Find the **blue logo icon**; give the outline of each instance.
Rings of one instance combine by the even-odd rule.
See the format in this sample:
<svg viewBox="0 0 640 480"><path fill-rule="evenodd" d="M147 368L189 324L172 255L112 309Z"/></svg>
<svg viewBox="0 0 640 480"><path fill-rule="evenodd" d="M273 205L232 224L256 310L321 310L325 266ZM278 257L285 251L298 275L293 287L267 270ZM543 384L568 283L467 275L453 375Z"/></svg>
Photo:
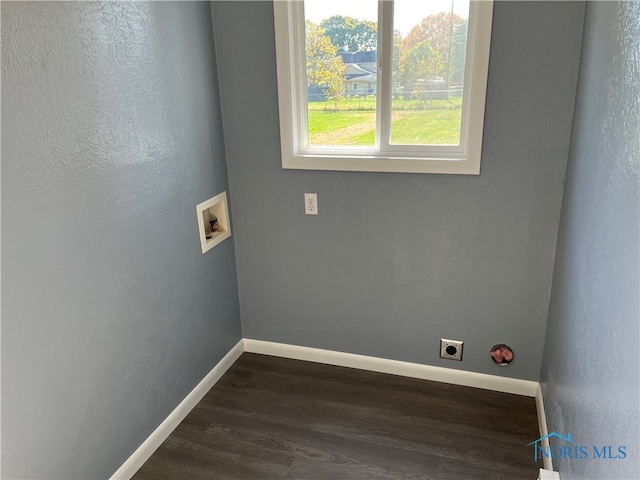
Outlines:
<svg viewBox="0 0 640 480"><path fill-rule="evenodd" d="M559 458L574 459L585 459L589 458L598 459L625 459L627 455L626 446L623 445L615 447L611 445L597 446L595 445L591 446L581 445L573 440L570 433L564 436L556 432L551 433L535 440L526 446L534 446L534 462L542 458L548 458L555 459ZM548 438L557 438L559 445L548 446Z"/></svg>

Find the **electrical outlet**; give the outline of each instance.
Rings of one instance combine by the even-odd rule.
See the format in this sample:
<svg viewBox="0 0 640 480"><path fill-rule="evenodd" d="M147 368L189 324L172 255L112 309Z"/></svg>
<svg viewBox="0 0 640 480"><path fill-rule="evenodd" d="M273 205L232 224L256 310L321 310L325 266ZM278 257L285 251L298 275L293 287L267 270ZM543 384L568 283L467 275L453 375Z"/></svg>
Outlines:
<svg viewBox="0 0 640 480"><path fill-rule="evenodd" d="M305 203L305 215L318 215L317 193L304 193Z"/></svg>
<svg viewBox="0 0 640 480"><path fill-rule="evenodd" d="M440 346L440 358L462 361L463 349L463 342L455 340L441 339Z"/></svg>

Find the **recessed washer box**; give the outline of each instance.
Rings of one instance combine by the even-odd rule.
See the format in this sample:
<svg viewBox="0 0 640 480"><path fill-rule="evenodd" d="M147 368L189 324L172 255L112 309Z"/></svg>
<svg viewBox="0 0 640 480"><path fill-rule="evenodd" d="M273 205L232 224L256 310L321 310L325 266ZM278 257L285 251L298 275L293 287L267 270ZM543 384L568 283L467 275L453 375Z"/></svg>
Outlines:
<svg viewBox="0 0 640 480"><path fill-rule="evenodd" d="M231 236L231 230L226 191L196 206L200 239L203 254L212 248ZM218 226L216 231L212 231L210 221L215 218Z"/></svg>

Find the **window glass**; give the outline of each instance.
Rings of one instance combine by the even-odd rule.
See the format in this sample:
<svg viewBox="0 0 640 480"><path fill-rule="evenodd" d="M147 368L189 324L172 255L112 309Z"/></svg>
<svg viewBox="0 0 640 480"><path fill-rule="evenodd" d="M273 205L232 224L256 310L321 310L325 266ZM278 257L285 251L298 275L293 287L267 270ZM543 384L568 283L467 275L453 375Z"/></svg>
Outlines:
<svg viewBox="0 0 640 480"><path fill-rule="evenodd" d="M324 0L305 0L305 52L306 58L308 141L309 146L374 146L376 142L376 87L377 79L376 56L378 36L377 32L378 2L374 0L352 0L346 1Z"/></svg>
<svg viewBox="0 0 640 480"><path fill-rule="evenodd" d="M413 0L394 0L394 23L391 144L420 145L460 145L460 139L464 85L465 56L467 41L467 26L469 14L469 0L434 0L427 2L417 2Z"/></svg>

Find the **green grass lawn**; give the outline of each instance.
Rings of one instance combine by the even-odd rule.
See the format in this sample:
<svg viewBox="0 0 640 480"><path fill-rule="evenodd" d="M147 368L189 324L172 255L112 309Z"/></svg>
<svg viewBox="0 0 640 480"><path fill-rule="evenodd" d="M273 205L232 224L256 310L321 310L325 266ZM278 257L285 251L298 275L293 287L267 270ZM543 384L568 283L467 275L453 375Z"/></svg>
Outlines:
<svg viewBox="0 0 640 480"><path fill-rule="evenodd" d="M309 111L309 139L310 145L339 145L362 146L373 146L375 142L375 112L371 110L365 111Z"/></svg>
<svg viewBox="0 0 640 480"><path fill-rule="evenodd" d="M449 109L447 110L438 110L400 111L398 117L392 120L391 135L391 144L397 144L421 145L428 144L455 145L459 144L459 133L461 117L461 109Z"/></svg>
<svg viewBox="0 0 640 480"><path fill-rule="evenodd" d="M337 102L309 102L309 140L311 145L373 146L375 142L375 99L350 99ZM434 100L426 102L398 100L394 100L394 112L392 122L392 144L452 144L457 145L459 141L459 133L461 114L460 99Z"/></svg>

